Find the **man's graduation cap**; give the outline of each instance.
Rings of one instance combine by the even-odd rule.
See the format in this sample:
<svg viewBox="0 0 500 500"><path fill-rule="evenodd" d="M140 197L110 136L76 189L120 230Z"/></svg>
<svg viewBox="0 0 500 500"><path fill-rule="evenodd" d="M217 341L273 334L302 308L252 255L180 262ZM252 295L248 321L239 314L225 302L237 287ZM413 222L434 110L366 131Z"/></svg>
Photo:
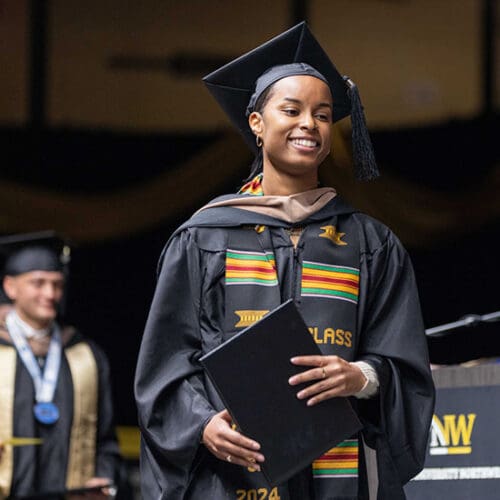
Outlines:
<svg viewBox="0 0 500 500"><path fill-rule="evenodd" d="M319 77L329 85L333 99L333 122L335 122L351 114L353 149L353 161L358 179L369 180L378 177L378 171L370 138L367 131L365 118L356 85L347 77L341 76L306 24L303 22L211 73L203 78L204 83L238 130L254 153L258 152L254 135L248 123L247 117L258 98L268 87L283 77L301 74L307 74ZM281 71L276 66L293 65ZM319 75L309 70L314 69Z"/></svg>
<svg viewBox="0 0 500 500"><path fill-rule="evenodd" d="M70 245L62 238L53 231L42 231L38 232L18 234L0 237L1 276L17 276L17 275L33 271L53 271L66 272L70 259Z"/></svg>

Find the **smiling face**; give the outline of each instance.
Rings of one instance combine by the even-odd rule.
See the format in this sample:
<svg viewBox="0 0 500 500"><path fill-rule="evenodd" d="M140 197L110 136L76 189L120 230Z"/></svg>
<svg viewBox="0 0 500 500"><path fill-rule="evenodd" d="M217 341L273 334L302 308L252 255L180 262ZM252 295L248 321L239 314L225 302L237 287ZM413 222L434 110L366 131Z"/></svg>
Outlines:
<svg viewBox="0 0 500 500"><path fill-rule="evenodd" d="M332 106L332 99L329 87L321 80L311 76L299 75L284 78L275 83L271 89L263 109L260 113L254 111L249 117L249 123L254 134L262 139L263 151L264 193L269 194L285 194L280 187L293 184L295 193L316 187L318 178L318 168L330 151L331 142Z"/></svg>
<svg viewBox="0 0 500 500"><path fill-rule="evenodd" d="M6 276L4 280L4 289L9 298L13 301L13 305L20 318L25 321L34 328L39 329L48 327L52 321L56 318L58 306L62 298L64 285L64 277L61 272L51 271L31 271L15 276Z"/></svg>

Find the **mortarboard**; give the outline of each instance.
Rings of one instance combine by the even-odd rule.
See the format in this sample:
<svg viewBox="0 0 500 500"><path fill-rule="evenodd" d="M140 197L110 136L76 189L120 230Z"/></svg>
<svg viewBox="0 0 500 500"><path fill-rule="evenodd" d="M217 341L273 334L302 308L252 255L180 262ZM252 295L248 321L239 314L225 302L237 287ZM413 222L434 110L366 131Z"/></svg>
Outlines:
<svg viewBox="0 0 500 500"><path fill-rule="evenodd" d="M1 276L9 275L14 276L28 272L37 270L46 271L56 271L65 272L70 260L70 246L63 238L53 231L42 231L30 233L16 234L0 237Z"/></svg>
<svg viewBox="0 0 500 500"><path fill-rule="evenodd" d="M203 82L255 154L259 151L255 143L255 137L249 126L247 118L247 109L251 100L255 101L254 93L257 81L265 72L274 67L294 63L305 63L318 72L329 85L333 98L333 121L335 122L351 114L353 146L353 160L357 178L365 181L378 177L378 171L370 138L367 131L365 118L356 85L347 77L341 76L330 59L309 29L307 23L303 22L216 70L203 78ZM298 74L311 74L299 69L299 72L285 73L282 77ZM276 78L278 71L268 81L267 88L280 78ZM260 93L266 88L256 89Z"/></svg>

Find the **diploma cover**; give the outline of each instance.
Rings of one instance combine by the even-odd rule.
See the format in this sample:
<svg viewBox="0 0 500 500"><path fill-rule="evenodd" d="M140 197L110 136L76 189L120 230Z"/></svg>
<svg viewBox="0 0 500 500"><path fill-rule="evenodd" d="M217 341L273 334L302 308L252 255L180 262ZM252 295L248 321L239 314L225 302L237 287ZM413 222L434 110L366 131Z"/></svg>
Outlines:
<svg viewBox="0 0 500 500"><path fill-rule="evenodd" d="M259 442L266 460L260 467L271 487L282 483L307 466L329 449L356 433L362 427L348 399L340 397L327 400L311 407L306 406L306 400L299 400L296 395L303 386L290 386L287 381L291 376L311 368L292 364L289 358L299 355L317 355L321 353L294 302L290 299L252 325L246 328L204 356L199 359L239 430L245 435Z"/></svg>

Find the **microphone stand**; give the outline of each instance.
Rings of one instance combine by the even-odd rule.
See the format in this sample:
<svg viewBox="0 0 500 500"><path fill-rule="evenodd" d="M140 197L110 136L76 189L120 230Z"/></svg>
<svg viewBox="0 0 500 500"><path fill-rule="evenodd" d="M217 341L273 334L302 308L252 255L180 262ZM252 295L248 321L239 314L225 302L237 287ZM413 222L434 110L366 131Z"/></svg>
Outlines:
<svg viewBox="0 0 500 500"><path fill-rule="evenodd" d="M469 327L476 326L481 323L488 323L500 321L500 310L486 315L469 314L457 321L426 329L425 332L427 337L437 337L441 336L447 332L463 327Z"/></svg>

